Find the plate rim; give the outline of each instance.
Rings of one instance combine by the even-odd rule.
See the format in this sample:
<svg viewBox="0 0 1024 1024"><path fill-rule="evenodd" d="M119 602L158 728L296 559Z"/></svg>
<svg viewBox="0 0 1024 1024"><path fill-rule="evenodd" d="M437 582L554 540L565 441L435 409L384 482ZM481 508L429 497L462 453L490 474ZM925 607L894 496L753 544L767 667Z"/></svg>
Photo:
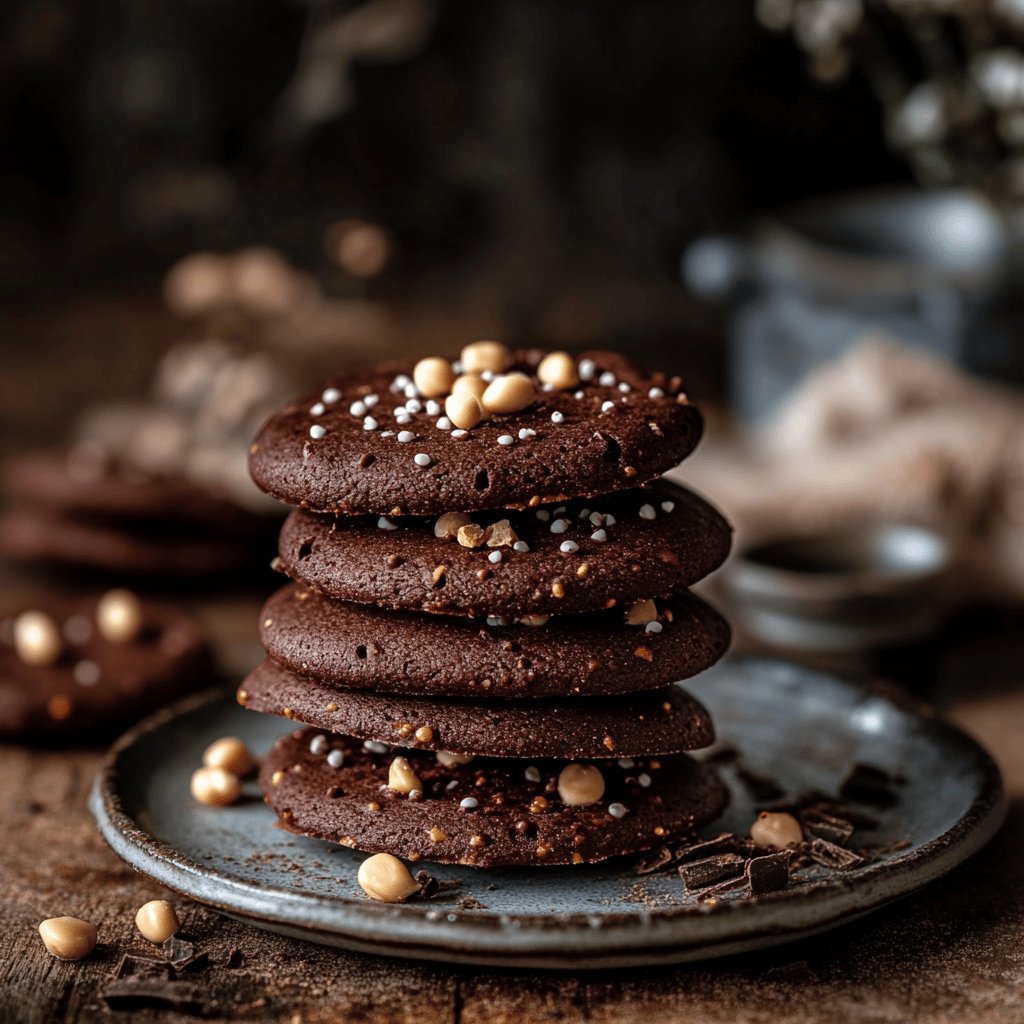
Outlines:
<svg viewBox="0 0 1024 1024"><path fill-rule="evenodd" d="M233 699L220 688L186 697L147 717L119 738L105 756L90 791L89 808L104 840L130 866L189 898L259 926L320 942L417 959L553 968L664 963L707 958L798 938L834 927L920 889L975 854L997 833L1007 813L1007 800L998 764L977 740L939 715L931 704L886 683L861 685L798 663L749 656L731 657L733 665L768 669L784 667L812 673L864 696L879 697L944 734L946 741L958 745L979 771L980 785L968 810L949 828L920 846L859 870L853 878L832 877L751 901L721 902L712 912L693 905L636 910L558 913L541 917L416 905L380 904L340 895L336 898L274 890L274 907L268 906L268 893L256 882L236 878L196 862L145 830L129 815L116 784L121 758L147 736L188 715ZM408 934L432 925L447 929L443 939L430 941ZM698 922L697 935L678 934ZM325 909L332 913L328 921L316 915ZM574 945L575 955L564 955Z"/></svg>

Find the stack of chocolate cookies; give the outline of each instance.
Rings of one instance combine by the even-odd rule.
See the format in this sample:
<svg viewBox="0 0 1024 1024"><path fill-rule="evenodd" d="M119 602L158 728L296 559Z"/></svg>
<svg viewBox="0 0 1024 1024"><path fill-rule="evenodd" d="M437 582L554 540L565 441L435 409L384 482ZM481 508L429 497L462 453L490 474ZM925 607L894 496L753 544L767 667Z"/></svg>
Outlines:
<svg viewBox="0 0 1024 1024"><path fill-rule="evenodd" d="M616 353L511 352L496 342L468 345L454 363L438 358L351 375L279 410L251 446L250 472L264 491L297 507L283 527L277 564L293 581L270 598L261 615L261 639L269 657L241 684L240 704L306 724L276 744L263 763L259 782L284 828L364 850L418 860L486 866L586 863L663 844L720 815L728 796L713 770L686 755L714 740L710 716L677 682L710 667L728 647L729 626L714 610L686 590L725 560L732 532L721 516L697 495L657 478L693 451L703 422L676 379L644 374Z"/></svg>

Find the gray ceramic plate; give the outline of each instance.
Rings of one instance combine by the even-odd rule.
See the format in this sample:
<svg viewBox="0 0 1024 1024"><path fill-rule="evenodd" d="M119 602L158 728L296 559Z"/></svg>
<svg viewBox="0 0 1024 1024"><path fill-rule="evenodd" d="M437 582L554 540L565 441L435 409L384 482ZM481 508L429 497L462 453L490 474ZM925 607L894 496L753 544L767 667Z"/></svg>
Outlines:
<svg viewBox="0 0 1024 1024"><path fill-rule="evenodd" d="M771 776L791 794L835 792L853 764L867 763L904 776L895 806L876 814L880 825L863 837L880 846L910 844L855 871L800 884L758 900L723 900L712 910L687 897L675 872L638 877L627 862L575 868L492 870L424 865L442 879L458 879L461 889L426 902L387 906L366 900L355 882L360 853L273 829L274 815L263 805L252 783L242 804L227 808L200 807L189 797L189 777L207 743L224 734L240 735L260 754L291 724L242 710L225 696L193 698L152 718L118 741L95 783L90 805L104 837L125 861L172 889L258 926L310 940L370 952L431 960L510 966L591 968L697 960L777 944L841 924L923 886L975 853L997 831L1006 811L1000 776L990 757L967 736L923 711L803 668L759 660L729 660L687 684L711 709L722 743L740 750L747 769ZM730 766L725 766L734 801L725 817L713 827L745 832L754 814L752 797ZM459 901L470 895L483 907L460 910Z"/></svg>

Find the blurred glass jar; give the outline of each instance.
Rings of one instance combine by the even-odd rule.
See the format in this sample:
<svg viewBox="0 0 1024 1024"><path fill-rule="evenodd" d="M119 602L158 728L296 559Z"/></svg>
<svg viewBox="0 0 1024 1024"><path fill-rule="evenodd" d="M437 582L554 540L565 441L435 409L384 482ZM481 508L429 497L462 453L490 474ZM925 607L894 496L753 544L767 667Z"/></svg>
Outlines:
<svg viewBox="0 0 1024 1024"><path fill-rule="evenodd" d="M1024 382L1024 349L1012 342L1024 332L1024 301L1019 283L1024 275L1020 233L980 194L959 190L925 192L909 189L866 192L809 202L784 215L757 223L747 239L711 235L695 242L683 253L683 280L699 296L730 303L730 385L734 408L743 420L753 422L770 413L812 368L835 359L864 337L880 335L927 350L983 375Z"/></svg>

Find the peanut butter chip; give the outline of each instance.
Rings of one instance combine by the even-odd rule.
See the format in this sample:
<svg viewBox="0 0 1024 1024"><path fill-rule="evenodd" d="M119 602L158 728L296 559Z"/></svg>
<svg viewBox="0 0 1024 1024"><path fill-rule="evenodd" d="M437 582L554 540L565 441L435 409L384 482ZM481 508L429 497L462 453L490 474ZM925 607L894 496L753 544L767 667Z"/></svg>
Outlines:
<svg viewBox="0 0 1024 1024"><path fill-rule="evenodd" d="M626 620L629 625L645 625L650 622L658 620L658 612L657 607L654 601L650 599L637 600L631 607L626 614Z"/></svg>
<svg viewBox="0 0 1024 1024"><path fill-rule="evenodd" d="M39 926L39 933L45 947L52 955L64 960L78 960L83 958L94 950L97 942L97 928L87 921L71 917L59 917L45 920Z"/></svg>
<svg viewBox="0 0 1024 1024"><path fill-rule="evenodd" d="M379 853L368 858L360 865L357 875L357 879L364 892L372 899L387 903L401 903L420 889L420 885L414 879L406 866L398 858L386 853Z"/></svg>
<svg viewBox="0 0 1024 1024"><path fill-rule="evenodd" d="M803 840L802 828L798 820L792 815L782 812L761 812L750 828L751 839L760 847L779 850Z"/></svg>

